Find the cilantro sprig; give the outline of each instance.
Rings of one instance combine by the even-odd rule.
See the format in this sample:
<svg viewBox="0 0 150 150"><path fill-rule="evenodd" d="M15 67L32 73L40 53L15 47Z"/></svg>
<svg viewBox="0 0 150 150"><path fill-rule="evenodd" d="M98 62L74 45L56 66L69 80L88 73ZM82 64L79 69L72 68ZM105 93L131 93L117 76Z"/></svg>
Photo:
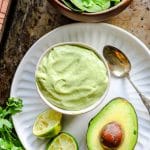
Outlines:
<svg viewBox="0 0 150 150"><path fill-rule="evenodd" d="M22 101L22 100L18 98L15 98L11 97L13 98L8 98L8 100L6 104L6 107L4 108L3 109L0 105L0 150L24 150L24 149L15 132L13 125L11 116L19 112L21 112L23 106Z"/></svg>

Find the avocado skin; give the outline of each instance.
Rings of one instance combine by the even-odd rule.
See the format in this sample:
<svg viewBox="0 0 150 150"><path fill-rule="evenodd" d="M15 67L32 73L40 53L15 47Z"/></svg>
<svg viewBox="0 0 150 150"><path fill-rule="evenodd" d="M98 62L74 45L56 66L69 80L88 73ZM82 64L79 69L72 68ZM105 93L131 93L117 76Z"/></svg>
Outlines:
<svg viewBox="0 0 150 150"><path fill-rule="evenodd" d="M87 131L86 135L87 139L86 138L87 146L88 150L128 150L126 149L130 150L134 150L135 147L138 139L138 118L135 110L133 105L127 100L121 97L118 97L113 99L105 105L100 111L100 112L97 113L89 122ZM132 147L128 147L128 145L125 145L123 149L122 146L120 149L120 146L114 149L112 148L107 148L104 146L102 146L103 145L99 142L101 146L101 147L100 149L98 146L98 148L93 145L92 147L91 142L89 145L88 135L89 133L89 129L95 120L95 119L99 118L98 117L101 113L101 112L105 111L105 108L109 107L107 106L111 107L111 104L115 102L116 104L117 100L118 102L122 102L120 101L127 103L128 107L129 105L131 110L132 107L132 112L134 116L134 119L132 119L136 121L135 129L137 129L133 131L133 135L136 135L134 142L132 145ZM121 144L121 147L124 143L124 137ZM96 139L94 138L95 136L94 137L93 135L94 142ZM96 132L101 132L101 130L100 130ZM110 122L108 121L105 125ZM128 139L131 137L127 137ZM117 120L113 120L116 121L117 123ZM126 120L125 117L124 120ZM122 131L125 132L127 131ZM100 137L99 140L100 142ZM120 123L119 121L118 123Z"/></svg>

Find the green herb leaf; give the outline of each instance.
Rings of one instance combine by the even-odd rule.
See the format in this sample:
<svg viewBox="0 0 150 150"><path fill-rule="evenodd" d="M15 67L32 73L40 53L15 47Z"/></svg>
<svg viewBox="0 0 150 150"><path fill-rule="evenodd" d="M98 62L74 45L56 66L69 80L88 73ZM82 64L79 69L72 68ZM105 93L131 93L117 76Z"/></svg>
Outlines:
<svg viewBox="0 0 150 150"><path fill-rule="evenodd" d="M19 112L21 112L21 110L23 106L21 99L15 98L11 97L13 98L9 98L7 103L7 107L8 111L11 115L15 114Z"/></svg>
<svg viewBox="0 0 150 150"><path fill-rule="evenodd" d="M10 143L9 143L5 140L1 138L0 139L0 148L3 150L9 150L11 146L10 147Z"/></svg>
<svg viewBox="0 0 150 150"><path fill-rule="evenodd" d="M14 97L10 98L9 97L7 104L6 102L7 106L4 108L0 107L0 150L24 150L24 149L17 136L14 129L12 121L11 116L19 112L21 112L23 104L22 105L22 100L18 98L12 98Z"/></svg>
<svg viewBox="0 0 150 150"><path fill-rule="evenodd" d="M0 118L0 129L1 131L4 127L4 126L11 129L12 127L12 123L6 119L4 119Z"/></svg>

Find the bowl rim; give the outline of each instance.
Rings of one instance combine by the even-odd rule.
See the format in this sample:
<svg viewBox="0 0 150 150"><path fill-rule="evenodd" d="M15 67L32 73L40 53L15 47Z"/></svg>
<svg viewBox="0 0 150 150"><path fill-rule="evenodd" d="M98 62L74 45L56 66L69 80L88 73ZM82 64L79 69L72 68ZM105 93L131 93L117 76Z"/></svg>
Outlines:
<svg viewBox="0 0 150 150"><path fill-rule="evenodd" d="M98 105L102 103L104 99L107 95L110 87L110 80L111 82L110 71L108 65L104 57L98 52L92 47L85 43L79 42L61 42L56 44L55 44L51 46L44 51L40 57L36 66L35 72L34 75L36 88L38 92L38 93L43 101L51 108L58 112L63 113L61 114L72 115L77 115L85 113L90 111L97 107ZM80 110L69 110L58 107L46 99L40 90L38 85L36 81L36 73L38 69L40 63L44 56L49 52L55 47L57 46L61 46L62 45L75 45L87 48L91 50L97 55L98 55L106 67L107 71L108 80L107 87L102 96L95 102L89 106Z"/></svg>
<svg viewBox="0 0 150 150"><path fill-rule="evenodd" d="M115 10L121 8L119 7L123 7L125 5L131 4L129 3L133 0L123 0L118 4L112 7L102 11L96 12L89 12L91 13L87 12L79 13L71 10L71 9L61 2L61 0L52 0L59 5L59 6L68 11L74 13L88 16L101 15Z"/></svg>

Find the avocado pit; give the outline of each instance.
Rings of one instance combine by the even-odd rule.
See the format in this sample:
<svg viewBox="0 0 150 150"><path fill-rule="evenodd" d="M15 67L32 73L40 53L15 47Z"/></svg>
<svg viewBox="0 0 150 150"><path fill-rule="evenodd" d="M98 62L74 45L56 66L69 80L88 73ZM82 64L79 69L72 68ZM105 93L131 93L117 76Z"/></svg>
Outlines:
<svg viewBox="0 0 150 150"><path fill-rule="evenodd" d="M100 135L100 141L104 147L110 148L114 148L118 147L121 143L123 135L123 132L120 125L116 122L111 122L107 124L103 127L103 128Z"/></svg>

